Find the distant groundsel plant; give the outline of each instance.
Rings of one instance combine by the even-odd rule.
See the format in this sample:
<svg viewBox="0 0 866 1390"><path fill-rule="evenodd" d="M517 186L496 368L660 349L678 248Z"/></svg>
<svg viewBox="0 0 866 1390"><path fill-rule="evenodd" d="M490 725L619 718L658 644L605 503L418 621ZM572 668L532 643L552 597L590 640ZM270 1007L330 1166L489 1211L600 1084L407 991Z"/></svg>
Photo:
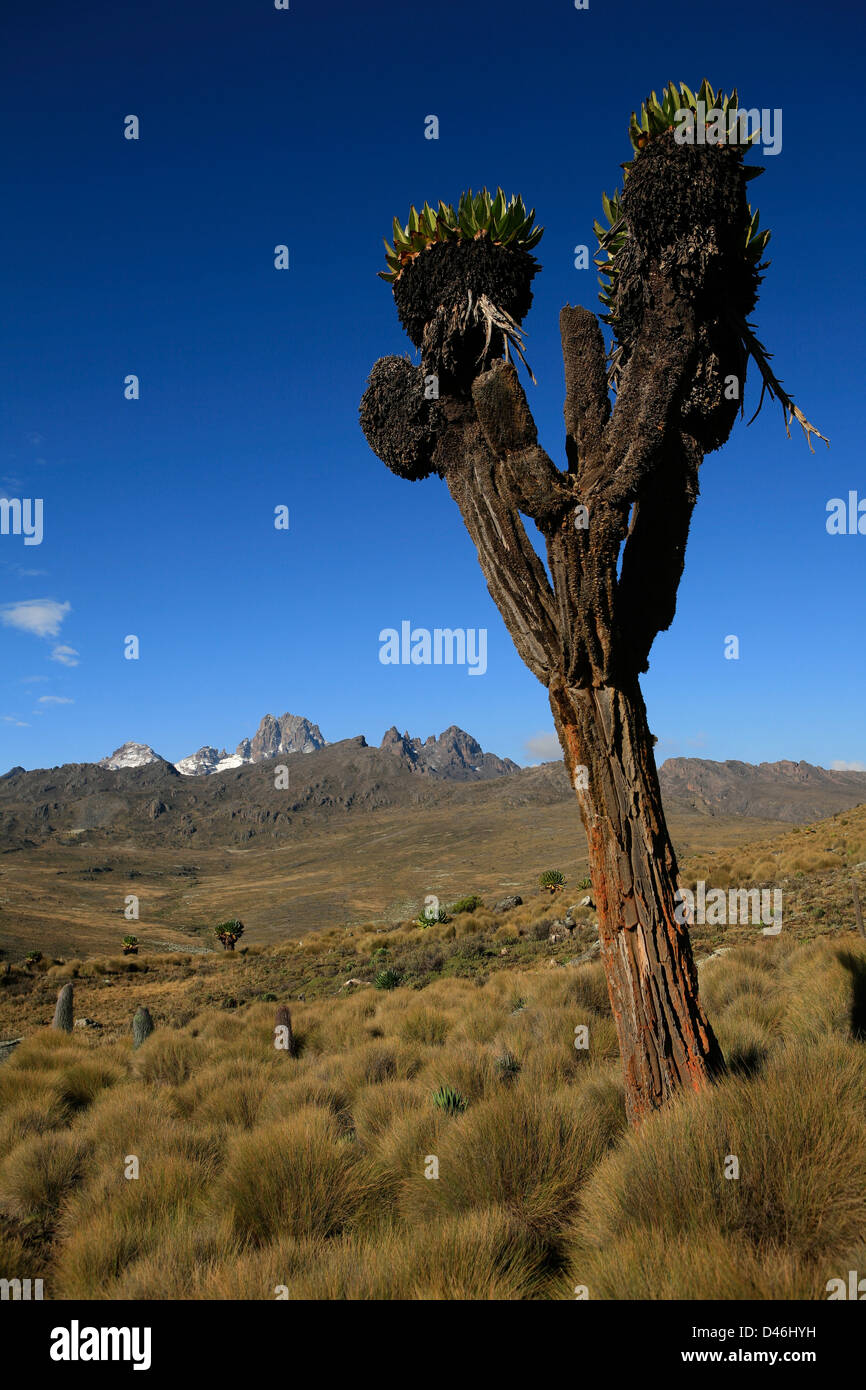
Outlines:
<svg viewBox="0 0 866 1390"><path fill-rule="evenodd" d="M239 919L235 918L216 925L213 929L215 935L222 944L225 950L233 951L236 943L244 933L244 925Z"/></svg>
<svg viewBox="0 0 866 1390"><path fill-rule="evenodd" d="M766 393L781 403L786 431L796 418L810 444L819 434L778 380L749 317L756 306L768 237L747 197L747 184L762 171L743 162L753 143L737 99L704 83L696 94L683 83L648 97L630 124L633 158L624 167L623 188L603 201L608 226L598 224L603 316L613 338L608 351L597 315L580 306L562 309L567 467L560 471L542 447L512 356L525 363L523 322L531 305L541 230L519 196L466 192L457 203L411 209L406 225L395 219L384 276L393 293L397 314L421 361L391 355L374 363L360 407L360 423L371 448L396 475L413 482L434 474L445 480L474 544L487 584L521 658L545 687L588 839L590 875L598 909L601 950L623 1062L628 1114L634 1123L685 1087L699 1092L724 1066L723 1055L702 1007L687 928L676 919L677 862L664 817L649 725L639 682L656 636L672 625L702 458L724 445L742 408L747 366L753 362L761 378L760 408ZM527 533L524 517L535 523L546 547L546 566Z"/></svg>
<svg viewBox="0 0 866 1390"><path fill-rule="evenodd" d="M558 870L546 870L541 875L539 879L539 886L544 889L552 893L557 891L565 886L566 880L563 874Z"/></svg>

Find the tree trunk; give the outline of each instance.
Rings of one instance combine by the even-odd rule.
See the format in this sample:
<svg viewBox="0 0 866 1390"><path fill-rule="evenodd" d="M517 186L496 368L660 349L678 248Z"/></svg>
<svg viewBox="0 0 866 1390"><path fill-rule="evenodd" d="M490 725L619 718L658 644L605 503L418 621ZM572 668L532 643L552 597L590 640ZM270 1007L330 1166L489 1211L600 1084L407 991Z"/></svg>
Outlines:
<svg viewBox="0 0 866 1390"><path fill-rule="evenodd" d="M601 949L624 1068L627 1111L632 1124L663 1104L680 1087L701 1090L712 1075L725 1069L721 1051L699 1001L697 979L687 928L676 921L677 866L664 815L644 702L636 679L623 687L574 688L555 682L549 690L552 710L587 834L591 880L598 912Z"/></svg>

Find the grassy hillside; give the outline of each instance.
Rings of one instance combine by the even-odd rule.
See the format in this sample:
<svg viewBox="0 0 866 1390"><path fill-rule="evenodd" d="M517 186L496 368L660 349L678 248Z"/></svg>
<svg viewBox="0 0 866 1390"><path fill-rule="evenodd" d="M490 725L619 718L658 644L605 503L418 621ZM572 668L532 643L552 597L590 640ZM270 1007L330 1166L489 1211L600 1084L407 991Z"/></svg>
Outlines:
<svg viewBox="0 0 866 1390"><path fill-rule="evenodd" d="M774 938L751 926L694 929L703 995L731 1073L705 1096L685 1097L633 1133L626 1131L619 1064L591 906L576 910L573 934L556 927L565 906L586 895L571 884L560 898L539 893L505 915L482 908L433 925L336 927L299 940L210 954L167 954L7 965L0 990L1 1035L25 1038L0 1069L0 1264L6 1277L44 1277L47 1297L275 1298L278 1286L294 1298L572 1298L581 1286L594 1298L824 1298L826 1281L866 1264L866 1064L866 942L853 932L850 879L866 856L866 807L811 827L686 862L683 878L719 884L786 883L784 930ZM103 1024L68 1035L47 1029L58 985L73 981L76 1013ZM274 1049L276 1004L290 1004L298 1055ZM144 1002L157 1029L138 1051L131 1050L130 1019ZM139 1160L139 1177L125 1177L131 1155ZM576 1029L586 1028L587 1048L575 1048Z"/></svg>
<svg viewBox="0 0 866 1390"><path fill-rule="evenodd" d="M493 901L507 893L525 893L536 881L540 867L557 863L573 882L587 873L585 841L573 792L555 787L551 802L540 769L527 769L541 786L521 801L513 780L447 788L448 804L347 814L322 823L299 824L287 841L257 840L248 845L178 847L123 840L72 844L55 842L0 855L0 948L12 959L34 948L62 956L113 952L130 926L123 918L126 895L138 895L141 919L133 928L150 951L198 945L209 924L237 913L245 921L250 942L275 943L342 922L387 924L419 911L428 892L451 900L470 888ZM782 825L734 817L714 819L675 805L668 810L671 831L680 854L738 845L783 832Z"/></svg>

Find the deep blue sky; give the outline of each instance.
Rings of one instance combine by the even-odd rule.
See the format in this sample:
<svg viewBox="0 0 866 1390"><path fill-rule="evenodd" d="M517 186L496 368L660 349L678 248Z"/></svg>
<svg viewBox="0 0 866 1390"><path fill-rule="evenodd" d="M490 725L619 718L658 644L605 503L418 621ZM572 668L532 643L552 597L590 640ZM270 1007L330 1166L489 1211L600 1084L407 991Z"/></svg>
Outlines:
<svg viewBox="0 0 866 1390"><path fill-rule="evenodd" d="M283 13L264 0L49 3L5 14L1 93L3 343L0 367L0 483L7 496L45 498L43 545L0 537L0 769L96 759L126 739L145 741L173 760L208 742L233 747L267 711L307 714L331 741L361 732L376 742L391 722L423 736L457 722L497 753L532 762L539 746L526 741L553 728L544 691L516 657L444 483L398 481L370 452L357 424L357 404L375 358L408 350L387 286L376 277L393 214L485 185L521 192L546 229L527 334L538 387L528 387L544 445L562 463L562 371L556 316L564 301L598 307L595 271L575 271L572 247L589 243L602 192L617 187L631 108L670 79L738 87L744 105L783 109L783 148L750 189L774 238L757 321L779 376L833 444L810 455L799 429L787 441L777 404L705 462L676 622L656 643L645 688L659 755L865 763L863 601L866 536L828 536L827 499L866 487L863 441L862 15L852 3L591 3L582 13L568 0L446 0L433 6L297 0ZM479 679L456 667L382 667L377 633L407 617L417 626L489 628L489 672ZM39 599L61 605L41 635L14 625L16 605ZM133 112L142 122L139 142L123 139L123 118ZM141 400L123 400L126 373L141 377ZM139 635L141 660L123 660L123 638ZM291 270L273 269L276 244L290 246ZM290 531L273 530L273 508L290 507ZM724 637L740 636L740 661L724 660ZM439 116L440 140L424 140L424 117Z"/></svg>

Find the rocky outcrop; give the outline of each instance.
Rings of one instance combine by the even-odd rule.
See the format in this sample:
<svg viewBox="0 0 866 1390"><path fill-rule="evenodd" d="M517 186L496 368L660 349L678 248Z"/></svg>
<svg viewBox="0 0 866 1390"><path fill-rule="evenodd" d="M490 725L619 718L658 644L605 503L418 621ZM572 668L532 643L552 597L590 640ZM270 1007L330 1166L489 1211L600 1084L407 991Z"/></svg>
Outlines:
<svg viewBox="0 0 866 1390"><path fill-rule="evenodd" d="M325 745L325 740L319 727L305 718L286 713L278 717L268 714L264 716L252 740L243 740L237 751L238 756L255 763L281 755L313 752Z"/></svg>
<svg viewBox="0 0 866 1390"><path fill-rule="evenodd" d="M420 738L411 739L407 731L401 735L395 725L384 734L381 748L397 755L411 767L421 772L455 781L484 780L509 774L518 771L518 765L509 759L503 759L494 754L484 752L478 741L457 726L451 726L437 737L431 735L423 744Z"/></svg>
<svg viewBox="0 0 866 1390"><path fill-rule="evenodd" d="M254 736L242 738L233 755L206 744L195 753L180 760L175 766L185 776L198 776L224 772L237 767L295 753L311 753L327 745L318 726L305 718L286 713L278 717L268 714L264 716Z"/></svg>

